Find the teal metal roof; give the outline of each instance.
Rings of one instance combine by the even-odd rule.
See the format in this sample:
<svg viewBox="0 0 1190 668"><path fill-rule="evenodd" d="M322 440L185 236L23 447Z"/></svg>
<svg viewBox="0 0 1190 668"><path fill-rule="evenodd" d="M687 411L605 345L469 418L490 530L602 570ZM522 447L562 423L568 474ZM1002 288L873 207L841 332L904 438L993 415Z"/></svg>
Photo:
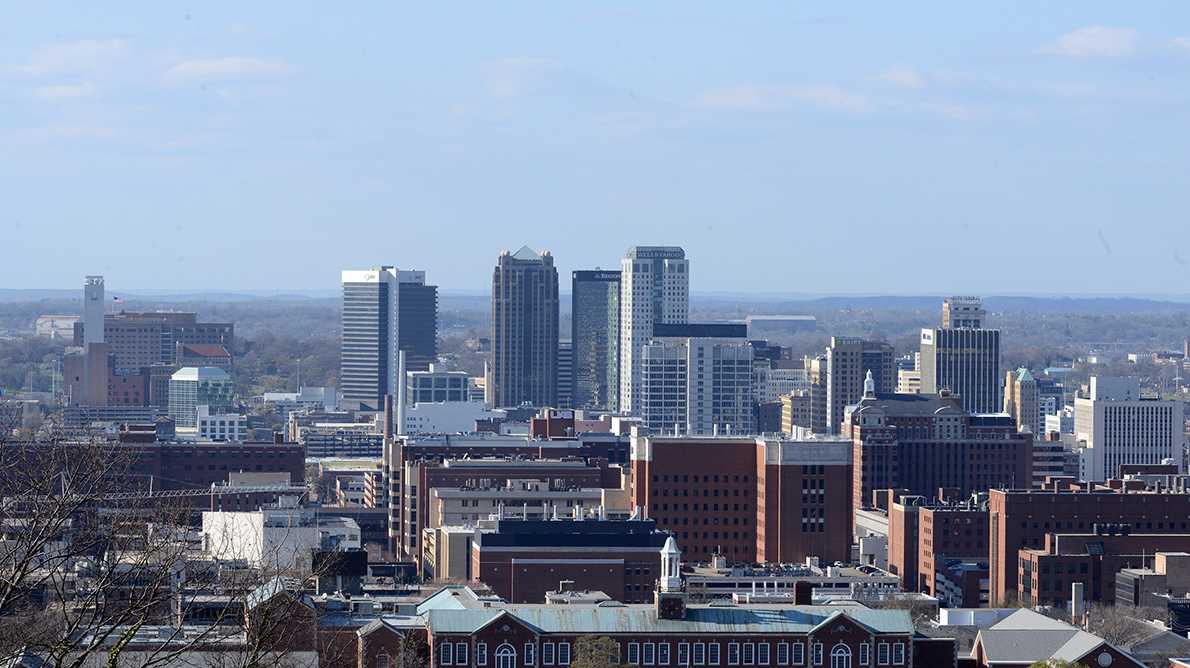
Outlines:
<svg viewBox="0 0 1190 668"><path fill-rule="evenodd" d="M697 633L737 634L804 634L836 615L845 615L878 633L897 634L911 634L913 630L909 612L904 610L875 610L863 608L850 608L844 611L816 606L700 606L687 608L685 620L658 619L655 607L648 605L624 606L508 606L503 608L452 610L430 610L427 624L433 633L473 633L504 614L543 633L568 634Z"/></svg>
<svg viewBox="0 0 1190 668"><path fill-rule="evenodd" d="M467 595L468 593L457 587L444 587L433 594L424 600L416 606L416 613L420 615L432 610L461 610L467 607L463 602L459 600L459 595Z"/></svg>

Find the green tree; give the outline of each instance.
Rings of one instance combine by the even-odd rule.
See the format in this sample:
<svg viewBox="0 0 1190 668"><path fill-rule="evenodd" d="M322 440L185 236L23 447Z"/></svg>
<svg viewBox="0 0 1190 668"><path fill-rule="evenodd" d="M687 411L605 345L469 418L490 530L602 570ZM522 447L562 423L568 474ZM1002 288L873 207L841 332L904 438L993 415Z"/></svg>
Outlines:
<svg viewBox="0 0 1190 668"><path fill-rule="evenodd" d="M619 664L619 643L607 637L587 636L580 638L575 642L571 668L611 668Z"/></svg>
<svg viewBox="0 0 1190 668"><path fill-rule="evenodd" d="M1035 662L1028 667L1031 668L1088 668L1084 664L1072 662L1060 659L1052 659Z"/></svg>

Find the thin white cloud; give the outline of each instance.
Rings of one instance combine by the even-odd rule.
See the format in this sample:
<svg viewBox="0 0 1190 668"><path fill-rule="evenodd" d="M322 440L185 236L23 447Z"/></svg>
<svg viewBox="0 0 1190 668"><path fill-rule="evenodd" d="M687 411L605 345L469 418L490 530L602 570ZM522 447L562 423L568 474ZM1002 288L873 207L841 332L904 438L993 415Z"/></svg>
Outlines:
<svg viewBox="0 0 1190 668"><path fill-rule="evenodd" d="M899 87L916 89L923 88L926 84L926 78L914 68L900 65L887 68L880 74L879 79L888 84Z"/></svg>
<svg viewBox="0 0 1190 668"><path fill-rule="evenodd" d="M93 98L98 94L98 89L93 83L81 83L75 84L46 85L38 87L33 90L33 96L38 99L49 101L58 101Z"/></svg>
<svg viewBox="0 0 1190 668"><path fill-rule="evenodd" d="M1170 42L1171 46L1175 49L1190 55L1190 36L1181 36L1173 38Z"/></svg>
<svg viewBox="0 0 1190 668"><path fill-rule="evenodd" d="M537 86L551 73L557 70L559 64L553 60L541 58L518 57L503 59L489 63L487 67L487 87L490 95L499 98L512 98L521 96Z"/></svg>
<svg viewBox="0 0 1190 668"><path fill-rule="evenodd" d="M130 45L123 39L107 39L105 40L84 40L47 45L34 51L28 61L9 69L15 74L26 77L40 77L67 74L100 69L127 57L130 52Z"/></svg>
<svg viewBox="0 0 1190 668"><path fill-rule="evenodd" d="M1080 28L1060 36L1054 41L1041 49L1041 53L1073 58L1125 58L1135 53L1137 46L1137 33L1134 29L1102 26L1090 26Z"/></svg>
<svg viewBox="0 0 1190 668"><path fill-rule="evenodd" d="M168 83L185 83L275 78L289 74L293 70L286 62L247 57L224 57L220 58L187 60L176 64L167 71L165 77Z"/></svg>
<svg viewBox="0 0 1190 668"><path fill-rule="evenodd" d="M42 126L19 129L9 135L8 139L16 143L27 144L37 144L84 141L103 141L110 140L116 137L117 133L113 128L104 126L64 124L53 124Z"/></svg>
<svg viewBox="0 0 1190 668"><path fill-rule="evenodd" d="M871 100L862 94L853 93L833 84L821 84L801 86L771 86L745 84L706 91L695 100L698 106L710 109L737 111L779 111L803 104L852 113L865 113L874 109Z"/></svg>

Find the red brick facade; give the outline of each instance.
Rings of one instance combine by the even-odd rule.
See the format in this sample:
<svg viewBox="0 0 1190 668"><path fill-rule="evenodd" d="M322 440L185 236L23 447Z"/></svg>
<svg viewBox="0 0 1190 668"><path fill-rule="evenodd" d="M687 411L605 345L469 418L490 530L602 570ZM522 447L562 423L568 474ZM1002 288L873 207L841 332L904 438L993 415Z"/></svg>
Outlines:
<svg viewBox="0 0 1190 668"><path fill-rule="evenodd" d="M865 399L847 412L843 431L853 441L853 508L867 508L874 490L893 488L903 489L912 494L933 498L939 488L947 488L962 497L998 486L1025 486L1031 483L1033 457L1032 438L1028 433L1018 433L1012 419L1006 415L976 416L963 412L956 397L924 395L892 395Z"/></svg>
<svg viewBox="0 0 1190 668"><path fill-rule="evenodd" d="M825 619L815 627L800 633L754 631L707 631L681 630L681 619L664 631L575 628L566 632L545 631L519 616L514 606L473 630L454 629L436 631L434 612L429 613L430 667L475 666L479 668L544 668L569 666L574 658L575 644L585 636L609 637L619 648L618 664L632 666L794 666L836 668L861 668L878 665L900 668L955 665L954 642L935 639L916 639L908 632L882 632L850 618L846 613L820 612ZM359 668L382 668L378 652L391 652L401 631L396 628L368 629L366 647L361 643ZM915 659L919 641L925 661Z"/></svg>
<svg viewBox="0 0 1190 668"><path fill-rule="evenodd" d="M847 501L851 497L849 447L841 441L827 439L803 442L780 441L752 438L700 438L638 437L633 440L633 503L662 528L674 533L688 560L706 562L718 551L734 563L792 563L815 555L827 561L848 559L851 539L851 524Z"/></svg>
<svg viewBox="0 0 1190 668"><path fill-rule="evenodd" d="M1052 489L1037 491L992 489L989 496L989 562L992 605L1012 604L1017 599L1024 568L1041 563L1034 559L1027 564L1021 561L1022 549L1045 550L1049 534L1093 534L1095 524L1124 524L1135 539L1138 534L1190 534L1190 494L1163 492L1128 492L1098 488L1095 492L1081 491L1077 488L1058 491ZM1076 560L1074 574L1063 573L1062 581L1066 591L1060 593L1050 585L1040 590L1041 599L1059 599L1063 595L1069 597L1069 582L1084 575ZM1153 540L1145 544L1150 552L1156 549L1185 549L1163 547L1173 541L1183 546L1182 539L1170 536L1170 540ZM1097 587L1091 579L1088 597L1097 590L1111 598L1106 579ZM1033 576L1030 572L1028 595L1034 597ZM1069 560L1064 558L1050 563L1061 562L1065 572Z"/></svg>

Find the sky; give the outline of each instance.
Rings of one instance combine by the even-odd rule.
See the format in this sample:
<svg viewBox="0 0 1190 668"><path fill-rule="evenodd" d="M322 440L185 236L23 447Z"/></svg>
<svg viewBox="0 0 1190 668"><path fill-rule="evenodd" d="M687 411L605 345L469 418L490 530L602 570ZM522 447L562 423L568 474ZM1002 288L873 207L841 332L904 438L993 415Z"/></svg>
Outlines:
<svg viewBox="0 0 1190 668"><path fill-rule="evenodd" d="M208 0L199 3L6 3L0 10L0 288L75 288L86 274L105 274L109 289L332 291L342 270L384 264L427 271L428 281L448 290L486 290L498 252L526 246L553 252L566 290L570 269L616 267L629 245L681 244L690 258L694 292L1082 294L1190 294L1190 2L859 3L717 2L243 3Z"/></svg>

